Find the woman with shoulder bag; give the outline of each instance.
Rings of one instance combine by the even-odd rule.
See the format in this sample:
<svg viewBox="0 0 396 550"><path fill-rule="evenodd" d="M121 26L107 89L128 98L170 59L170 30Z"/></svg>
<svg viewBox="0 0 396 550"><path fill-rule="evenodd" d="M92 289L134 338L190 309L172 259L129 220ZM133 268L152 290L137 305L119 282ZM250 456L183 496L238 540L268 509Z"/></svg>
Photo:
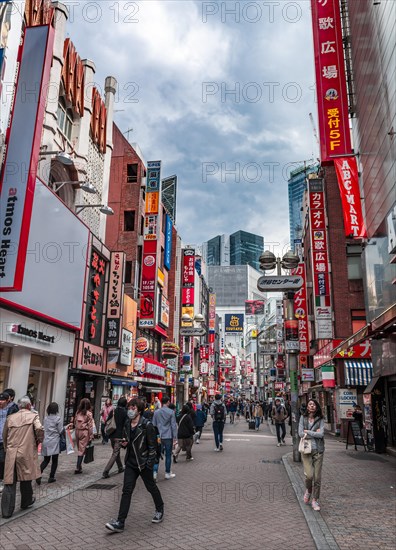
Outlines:
<svg viewBox="0 0 396 550"><path fill-rule="evenodd" d="M40 469L42 474L52 458L50 474L48 481L48 483L52 483L56 481L55 476L58 464L58 459L60 451L60 437L64 429L62 420L59 415L59 407L57 403L53 402L47 406L47 415L44 420L44 439L42 445L42 452L43 460L40 465Z"/></svg>
<svg viewBox="0 0 396 550"><path fill-rule="evenodd" d="M306 449L301 454L304 470L306 491L303 498L305 504L309 504L312 495L312 500L311 504L314 511L320 511L319 496L320 496L321 480L324 450L324 421L322 411L318 402L311 398L308 402L305 414L300 417L298 434L300 438L307 442Z"/></svg>
<svg viewBox="0 0 396 550"><path fill-rule="evenodd" d="M93 439L93 416L91 410L91 404L89 399L83 398L80 402L74 420L76 443L78 450L77 464L74 474L82 474L82 464L86 450Z"/></svg>
<svg viewBox="0 0 396 550"><path fill-rule="evenodd" d="M181 450L186 451L186 460L189 461L193 460L191 452L192 447L193 443L194 429L194 424L190 413L191 409L188 405L184 405L180 413L177 418L178 430L178 442L173 454L173 462L177 463L178 456Z"/></svg>

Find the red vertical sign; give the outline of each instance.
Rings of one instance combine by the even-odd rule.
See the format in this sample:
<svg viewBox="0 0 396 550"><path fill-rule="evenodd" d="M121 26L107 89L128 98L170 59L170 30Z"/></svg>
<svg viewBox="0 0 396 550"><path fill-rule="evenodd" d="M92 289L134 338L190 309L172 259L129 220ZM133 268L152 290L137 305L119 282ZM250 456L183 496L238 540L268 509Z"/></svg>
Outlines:
<svg viewBox="0 0 396 550"><path fill-rule="evenodd" d="M367 236L363 218L361 205L359 184L357 163L355 157L333 159L335 166L339 188L343 207L343 211L345 235L349 237L359 238L363 238Z"/></svg>
<svg viewBox="0 0 396 550"><path fill-rule="evenodd" d="M348 106L343 48L339 0L311 0L315 63L318 110L318 116L322 163L331 161L335 156L352 154L348 114Z"/></svg>

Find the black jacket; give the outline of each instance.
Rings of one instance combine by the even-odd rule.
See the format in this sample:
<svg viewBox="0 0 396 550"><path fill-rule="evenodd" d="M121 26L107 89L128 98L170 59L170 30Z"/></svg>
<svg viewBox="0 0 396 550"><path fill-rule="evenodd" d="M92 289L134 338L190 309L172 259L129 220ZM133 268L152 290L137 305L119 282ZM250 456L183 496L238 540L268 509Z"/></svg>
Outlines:
<svg viewBox="0 0 396 550"><path fill-rule="evenodd" d="M194 433L194 425L193 420L190 414L179 414L177 418L178 428L178 439L187 439L193 437Z"/></svg>
<svg viewBox="0 0 396 550"><path fill-rule="evenodd" d="M126 407L121 407L117 406L116 408L110 411L107 421L115 415L116 429L114 432L110 434L109 438L111 439L115 438L122 439L123 435L124 425L127 418L127 411Z"/></svg>
<svg viewBox="0 0 396 550"><path fill-rule="evenodd" d="M152 423L145 418L141 417L140 421L136 428L133 439L131 437L131 422L129 418L125 421L123 435L128 441L125 458L125 463L127 463L130 453L134 453L140 471L146 467L152 469L156 460L157 452L157 437L155 428Z"/></svg>

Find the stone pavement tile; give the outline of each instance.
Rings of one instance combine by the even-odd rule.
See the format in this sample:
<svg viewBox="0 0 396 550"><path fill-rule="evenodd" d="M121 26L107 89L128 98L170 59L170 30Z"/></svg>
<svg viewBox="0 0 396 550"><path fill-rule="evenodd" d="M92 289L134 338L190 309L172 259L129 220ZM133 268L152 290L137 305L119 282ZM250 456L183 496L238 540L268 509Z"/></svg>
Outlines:
<svg viewBox="0 0 396 550"><path fill-rule="evenodd" d="M266 426L258 433L249 432L243 424L226 427L225 439L229 439L222 453L213 453L213 436L209 428L205 429L201 444L193 448L194 462L188 463L182 460L172 468L177 477L170 481L163 480L163 465L161 461L158 485L165 501L165 520L159 525L150 524L154 509L151 498L139 480L137 485L125 531L120 534L113 534L104 529L104 524L117 515L121 490L122 476L116 476L98 482L105 485L117 485L109 490L92 491L83 486L98 480L108 454L102 459L103 450L95 448L96 480L85 474L80 477L81 488L64 495L40 508L34 508L27 514L16 518L2 527L2 537L5 543L10 541L12 532L32 533L32 523L43 527L48 544L60 550L72 547L80 548L84 540L84 550L97 549L111 544L144 550L156 548L181 550L195 548L239 549L248 543L251 549L279 550L279 546L308 550L315 548L305 521L281 461L283 449L276 447L274 438ZM57 478L63 476L64 484L68 484L74 460ZM274 522L273 510L282 514L282 522Z"/></svg>
<svg viewBox="0 0 396 550"><path fill-rule="evenodd" d="M396 476L395 471L396 462L394 458L387 455L378 455L361 451L347 450L342 442L329 436L326 440L326 448L324 460L321 499L322 510L320 516L325 521L340 549L350 550L365 547L371 549L379 548L387 549L396 548ZM298 491L301 499L303 490L303 470L301 464L293 463L290 457L288 463L299 480L301 487Z"/></svg>

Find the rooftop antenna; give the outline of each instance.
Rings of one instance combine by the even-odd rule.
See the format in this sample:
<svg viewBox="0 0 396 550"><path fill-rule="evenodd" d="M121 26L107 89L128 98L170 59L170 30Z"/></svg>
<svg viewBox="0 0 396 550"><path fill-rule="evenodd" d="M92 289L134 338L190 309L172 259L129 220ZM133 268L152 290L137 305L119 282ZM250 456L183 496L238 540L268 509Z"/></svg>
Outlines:
<svg viewBox="0 0 396 550"><path fill-rule="evenodd" d="M123 135L127 135L127 139L129 142L129 133L132 132L133 132L133 128L129 128L126 132L123 133Z"/></svg>

